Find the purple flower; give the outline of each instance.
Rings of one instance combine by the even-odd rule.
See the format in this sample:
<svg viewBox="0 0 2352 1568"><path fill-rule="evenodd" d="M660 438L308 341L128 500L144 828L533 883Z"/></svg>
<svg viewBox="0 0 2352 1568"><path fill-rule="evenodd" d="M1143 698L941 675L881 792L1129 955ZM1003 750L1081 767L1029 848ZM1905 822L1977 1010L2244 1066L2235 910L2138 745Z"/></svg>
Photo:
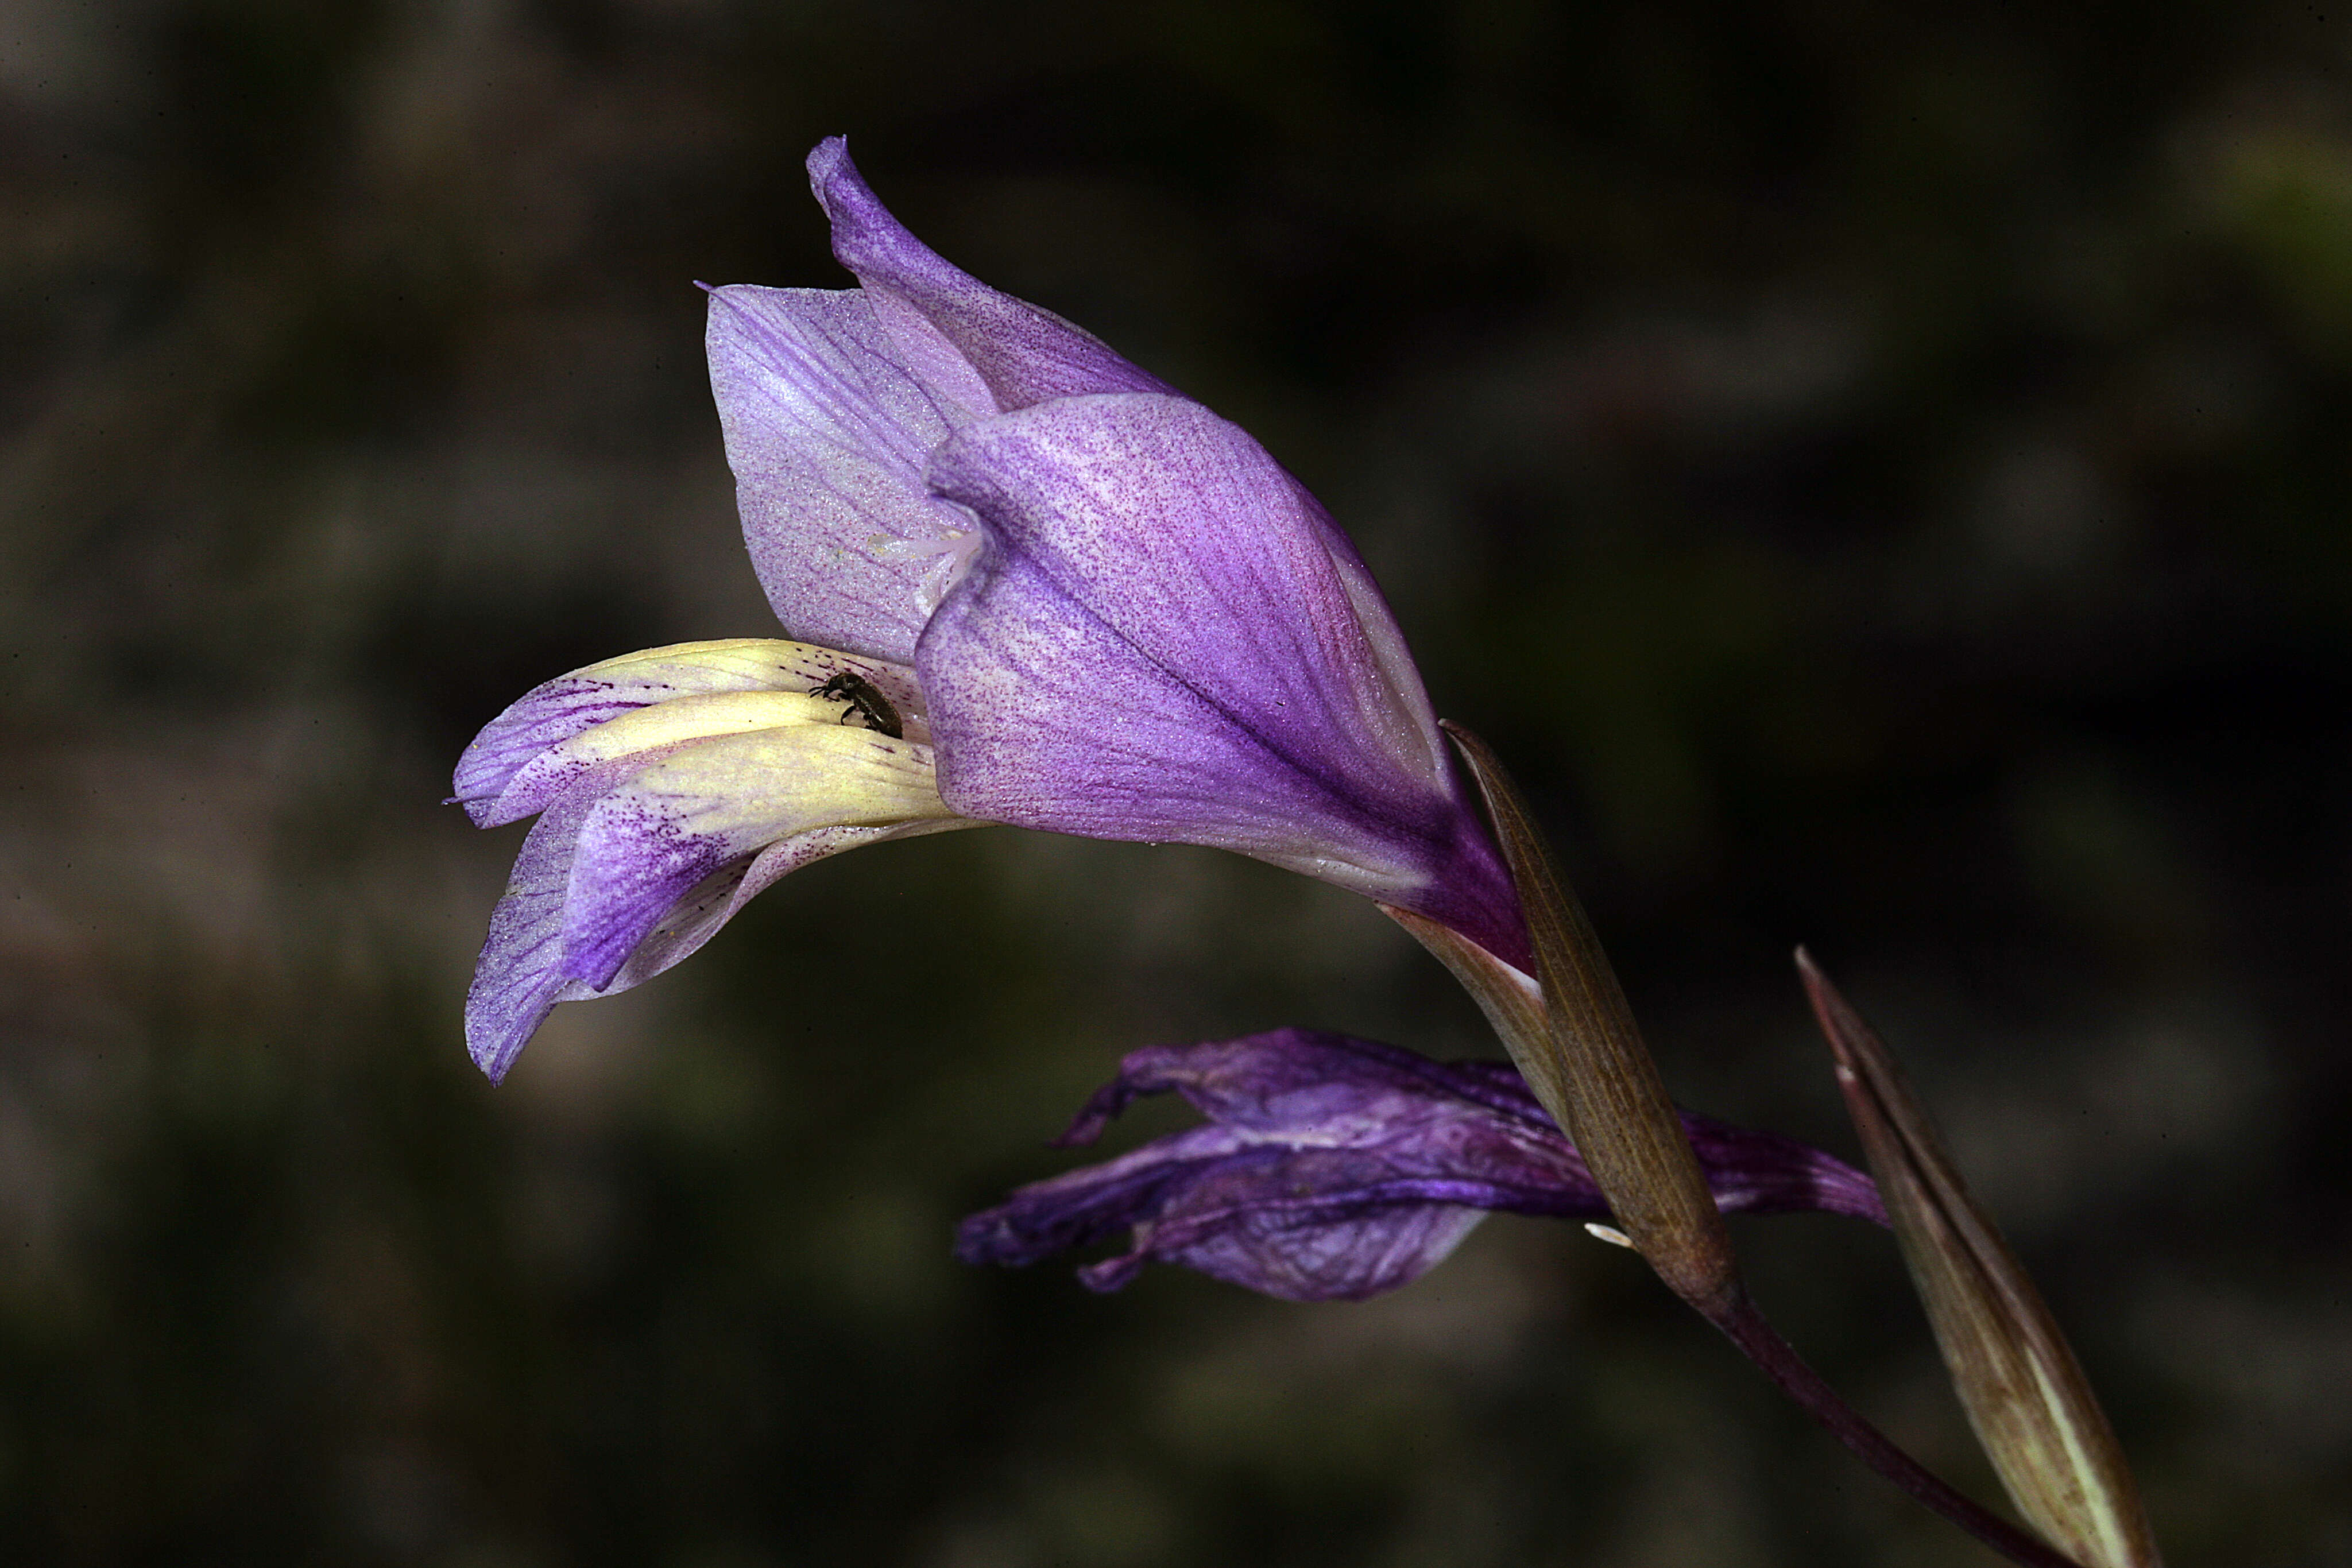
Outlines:
<svg viewBox="0 0 2352 1568"><path fill-rule="evenodd" d="M1579 1155L1508 1064L1484 1061L1438 1062L1394 1046L1291 1028L1227 1041L1141 1050L1125 1058L1118 1077L1091 1098L1057 1145L1088 1144L1136 1097L1175 1090L1210 1119L1207 1124L1156 1140L1119 1158L1022 1187L1006 1203L964 1220L955 1249L961 1260L1020 1265L1132 1230L1129 1251L1078 1271L1090 1289L1117 1291L1156 1258L1286 1300L1362 1299L1402 1286L1434 1266L1490 1211L1600 1220L1610 1212ZM1827 1211L1886 1222L1871 1179L1831 1156L1788 1139L1685 1113L1682 1118L1724 1212Z"/></svg>
<svg viewBox="0 0 2352 1568"><path fill-rule="evenodd" d="M1465 798L1399 631L1361 559L1319 505L1249 436L1059 318L980 284L926 248L877 203L835 138L808 164L855 289L713 288L707 350L751 563L792 641L683 644L579 670L532 691L488 727L459 763L456 795L484 826L541 813L492 924L467 1009L469 1047L487 1072L500 1077L553 1003L625 988L680 960L769 882L809 860L878 839L993 821L1102 838L1214 844L1297 870L1433 919L1524 970L1527 942L1507 874Z"/></svg>

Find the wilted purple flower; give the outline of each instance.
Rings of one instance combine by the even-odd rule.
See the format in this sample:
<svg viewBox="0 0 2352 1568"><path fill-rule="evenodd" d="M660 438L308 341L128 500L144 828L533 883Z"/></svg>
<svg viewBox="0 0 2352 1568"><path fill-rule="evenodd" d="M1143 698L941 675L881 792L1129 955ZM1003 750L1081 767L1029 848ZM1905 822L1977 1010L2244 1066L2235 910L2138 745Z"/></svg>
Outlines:
<svg viewBox="0 0 2352 1568"><path fill-rule="evenodd" d="M530 693L487 728L459 764L456 794L484 826L541 812L493 923L467 1008L469 1046L487 1072L501 1075L552 1004L635 985L690 953L753 894L789 869L856 843L990 821L1108 839L1185 841L1235 850L1422 914L1525 969L1526 940L1507 877L1461 791L1403 640L1361 559L1319 505L1249 436L1055 316L980 284L926 248L876 201L835 138L810 156L813 183L856 289L714 288L707 349L752 565L792 641L682 644L573 672Z"/></svg>
<svg viewBox="0 0 2352 1568"><path fill-rule="evenodd" d="M1006 1203L964 1220L955 1249L962 1261L1018 1265L1132 1231L1129 1252L1080 1270L1081 1281L1098 1291L1124 1287L1150 1259L1183 1264L1219 1279L1290 1301L1361 1299L1402 1286L1440 1262L1489 1211L1602 1220L1610 1212L1581 1159L1508 1063L1479 1061L1439 1062L1399 1048L1333 1034L1287 1029L1226 1041L1141 1050L1125 1058L1118 1077L1091 1098L1057 1145L1090 1144L1134 1098L1175 1090L1210 1119L1207 1124L1156 1140L1121 1157L1020 1188ZM1682 1118L1724 1212L1824 1211L1886 1221L1869 1177L1803 1144L1685 1113Z"/></svg>

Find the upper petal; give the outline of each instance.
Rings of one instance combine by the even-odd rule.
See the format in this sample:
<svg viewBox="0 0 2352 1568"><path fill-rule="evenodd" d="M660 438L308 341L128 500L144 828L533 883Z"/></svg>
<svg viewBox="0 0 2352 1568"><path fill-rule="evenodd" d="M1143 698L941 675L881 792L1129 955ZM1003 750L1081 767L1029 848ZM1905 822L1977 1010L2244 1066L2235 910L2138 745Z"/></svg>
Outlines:
<svg viewBox="0 0 2352 1568"><path fill-rule="evenodd" d="M1244 432L1181 397L1134 394L1067 399L967 426L933 455L931 485L980 517L990 545L929 626L916 655L940 748L942 793L964 813L1093 837L1208 843L1241 851L1445 920L1502 954L1525 951L1507 878L1454 783L1423 690L1383 603L1318 504Z"/></svg>
<svg viewBox="0 0 2352 1568"><path fill-rule="evenodd" d="M528 692L484 727L461 758L455 776L455 796L479 827L498 825L544 810L546 790L528 788L528 779L542 775L546 758L585 732L647 708L712 694L810 691L845 671L873 682L898 707L912 739L929 738L921 695L906 665L849 656L832 649L774 639L729 639L671 645L632 653L569 673ZM515 792L518 778L526 778L526 789Z"/></svg>
<svg viewBox="0 0 2352 1568"><path fill-rule="evenodd" d="M960 365L985 387L992 407L969 402L976 413L1023 408L1055 396L1113 392L1174 392L1164 382L1129 362L1090 334L1051 312L990 287L947 262L915 237L874 195L850 159L844 137L822 141L807 159L812 185L832 225L835 255L871 291L887 297L898 308L882 312L906 362L921 368L936 385L951 384Z"/></svg>
<svg viewBox="0 0 2352 1568"><path fill-rule="evenodd" d="M968 528L968 521L929 496L921 480L928 452L971 414L955 402L954 388L939 388L910 366L862 291L728 287L711 290L707 342L711 381L752 564L777 617L794 636L904 663L930 609L923 590L939 543Z"/></svg>

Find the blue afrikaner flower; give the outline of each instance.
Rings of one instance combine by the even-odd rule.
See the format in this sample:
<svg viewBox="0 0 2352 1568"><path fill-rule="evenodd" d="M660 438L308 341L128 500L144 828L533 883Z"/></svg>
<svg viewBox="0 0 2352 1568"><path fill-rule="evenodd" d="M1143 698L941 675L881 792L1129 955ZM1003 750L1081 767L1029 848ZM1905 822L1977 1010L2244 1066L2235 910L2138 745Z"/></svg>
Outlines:
<svg viewBox="0 0 2352 1568"><path fill-rule="evenodd" d="M992 821L1105 839L1211 844L1299 871L1437 923L1518 970L1530 967L1510 880L1461 788L1402 636L1361 559L1322 507L1250 436L1056 316L982 285L925 247L878 203L835 138L808 160L838 257L859 279L845 291L730 287L710 290L709 362L751 562L790 641L749 639L659 648L573 672L531 691L485 728L459 762L455 795L482 826L539 815L493 919L467 1009L469 1049L492 1079L502 1076L551 1006L636 985L689 955L752 895L797 866L857 844Z"/></svg>

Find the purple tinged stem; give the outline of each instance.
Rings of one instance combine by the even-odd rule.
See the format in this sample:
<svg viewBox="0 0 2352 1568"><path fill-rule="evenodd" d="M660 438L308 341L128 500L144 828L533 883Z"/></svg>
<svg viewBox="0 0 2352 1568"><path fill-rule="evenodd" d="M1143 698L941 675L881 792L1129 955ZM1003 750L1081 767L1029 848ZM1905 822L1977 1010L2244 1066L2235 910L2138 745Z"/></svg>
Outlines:
<svg viewBox="0 0 2352 1568"><path fill-rule="evenodd" d="M1742 1292L1715 1324L1780 1388L1873 1470L2005 1557L2028 1568L2081 1568L2075 1561L1957 1491L1906 1452L1844 1402L1832 1387L1771 1327L1756 1306Z"/></svg>
<svg viewBox="0 0 2352 1568"><path fill-rule="evenodd" d="M1521 902L1545 1001L1543 1030L1533 1038L1507 1041L1530 1082L1578 1145L1625 1233L1671 1290L1722 1332L1783 1391L1873 1469L1990 1547L2027 1568L2081 1568L2074 1560L1968 1499L1919 1464L1853 1408L1771 1328L1749 1296L1696 1152L1673 1106L1596 934L1555 868L1527 802L1490 747L1462 727L1445 723L1482 792Z"/></svg>

